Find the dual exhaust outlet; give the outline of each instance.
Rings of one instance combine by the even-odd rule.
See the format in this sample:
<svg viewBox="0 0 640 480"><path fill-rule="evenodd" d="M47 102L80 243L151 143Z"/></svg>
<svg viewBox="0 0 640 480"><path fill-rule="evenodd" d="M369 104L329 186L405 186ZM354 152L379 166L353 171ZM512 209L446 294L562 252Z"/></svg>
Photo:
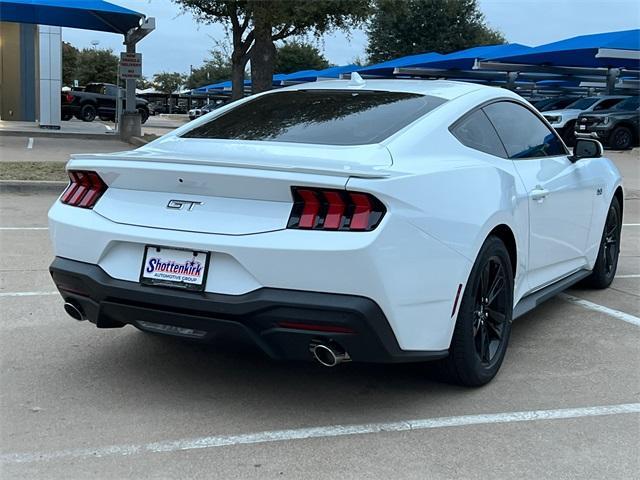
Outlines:
<svg viewBox="0 0 640 480"><path fill-rule="evenodd" d="M334 342L313 341L310 345L309 349L315 360L322 365L326 367L334 367L341 363L352 361L349 355L341 346Z"/></svg>
<svg viewBox="0 0 640 480"><path fill-rule="evenodd" d="M70 300L65 302L64 307L65 312L74 319L78 321L82 321L86 319L83 311L79 304L74 301Z"/></svg>
<svg viewBox="0 0 640 480"><path fill-rule="evenodd" d="M329 341L327 342L318 340L310 342L309 349L315 360L322 365L326 367L334 367L342 363L351 361L349 354L339 345L335 342ZM64 308L65 312L74 319L78 321L86 320L86 317L81 306L73 300L65 301Z"/></svg>

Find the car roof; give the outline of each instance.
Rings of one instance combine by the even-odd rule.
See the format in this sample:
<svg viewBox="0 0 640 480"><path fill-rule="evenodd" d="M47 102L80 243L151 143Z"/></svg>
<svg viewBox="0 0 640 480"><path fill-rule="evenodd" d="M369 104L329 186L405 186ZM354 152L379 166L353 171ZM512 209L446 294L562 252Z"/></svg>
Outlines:
<svg viewBox="0 0 640 480"><path fill-rule="evenodd" d="M272 91L269 93L275 93L283 91L318 90L352 90L356 91L360 90L369 91L374 90L381 91L400 92L420 94L434 96L449 100L459 97L468 93L483 89L496 90L492 87L462 82L442 80L420 80L398 79L365 79L363 83L357 83L350 80L328 80L295 85Z"/></svg>

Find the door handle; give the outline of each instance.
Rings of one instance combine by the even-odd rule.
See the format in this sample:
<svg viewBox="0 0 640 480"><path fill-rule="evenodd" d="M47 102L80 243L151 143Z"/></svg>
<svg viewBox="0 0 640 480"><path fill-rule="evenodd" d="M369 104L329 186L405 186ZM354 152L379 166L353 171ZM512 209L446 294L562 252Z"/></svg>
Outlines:
<svg viewBox="0 0 640 480"><path fill-rule="evenodd" d="M540 203L548 196L550 192L547 190L539 186L538 186L530 192L530 195L531 199L536 201Z"/></svg>

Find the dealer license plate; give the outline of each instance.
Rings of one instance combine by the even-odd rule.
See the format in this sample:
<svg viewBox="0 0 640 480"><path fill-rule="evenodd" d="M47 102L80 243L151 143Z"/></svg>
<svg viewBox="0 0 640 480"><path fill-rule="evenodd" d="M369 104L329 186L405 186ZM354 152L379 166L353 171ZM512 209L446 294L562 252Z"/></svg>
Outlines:
<svg viewBox="0 0 640 480"><path fill-rule="evenodd" d="M209 252L185 250L154 246L146 246L140 277L140 284L155 285L179 288L198 291L203 291L206 283L207 268L209 261Z"/></svg>
<svg viewBox="0 0 640 480"><path fill-rule="evenodd" d="M586 126L584 125L579 125L579 129L582 130L586 130Z"/></svg>

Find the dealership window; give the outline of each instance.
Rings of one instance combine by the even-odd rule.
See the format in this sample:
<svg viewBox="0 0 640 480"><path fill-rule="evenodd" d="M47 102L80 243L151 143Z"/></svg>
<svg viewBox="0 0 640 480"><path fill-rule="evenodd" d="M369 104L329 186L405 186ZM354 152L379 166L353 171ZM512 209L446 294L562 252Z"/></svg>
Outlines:
<svg viewBox="0 0 640 480"><path fill-rule="evenodd" d="M509 158L518 159L565 155L568 153L556 133L550 129L533 113L523 106L514 102L503 101L491 104L482 108L494 126L507 152Z"/></svg>

